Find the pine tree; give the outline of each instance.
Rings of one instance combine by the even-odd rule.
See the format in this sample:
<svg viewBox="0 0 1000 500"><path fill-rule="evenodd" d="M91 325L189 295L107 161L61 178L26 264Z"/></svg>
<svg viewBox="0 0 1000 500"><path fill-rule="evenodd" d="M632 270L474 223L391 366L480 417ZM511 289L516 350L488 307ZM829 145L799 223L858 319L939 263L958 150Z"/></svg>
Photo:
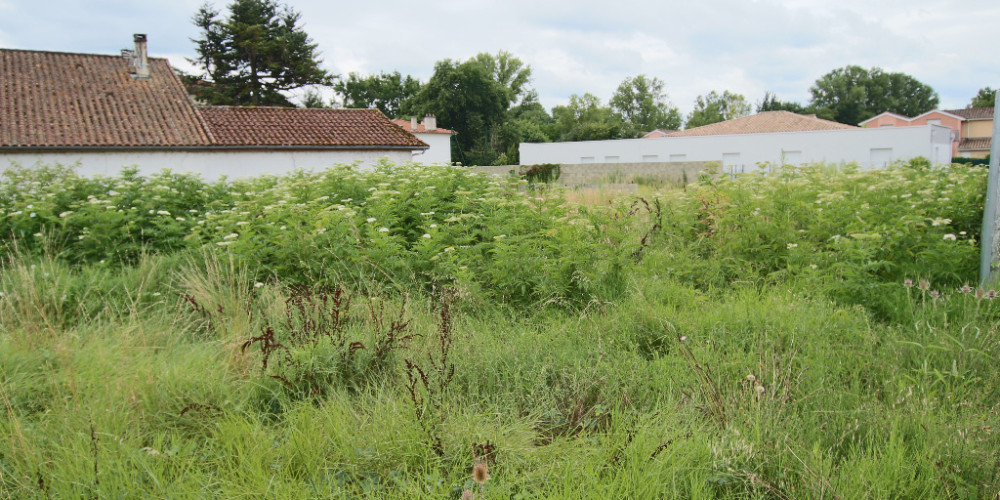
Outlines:
<svg viewBox="0 0 1000 500"><path fill-rule="evenodd" d="M192 40L197 47L198 58L190 61L204 71L204 76L185 78L189 91L201 100L210 104L237 105L266 105L293 106L282 92L310 85L330 85L333 77L320 67L316 46L299 25L300 15L287 6L281 6L274 0L235 0L229 7L229 17L220 20L218 11L208 4L202 6L192 20L201 30L201 38Z"/></svg>

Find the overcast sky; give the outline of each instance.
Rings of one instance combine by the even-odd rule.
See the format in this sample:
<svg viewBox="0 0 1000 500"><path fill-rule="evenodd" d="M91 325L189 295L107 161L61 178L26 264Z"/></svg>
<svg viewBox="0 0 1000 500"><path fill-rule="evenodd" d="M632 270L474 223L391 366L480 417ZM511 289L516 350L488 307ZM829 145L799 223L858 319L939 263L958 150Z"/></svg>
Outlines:
<svg viewBox="0 0 1000 500"><path fill-rule="evenodd" d="M1000 87L1000 0L833 0L688 0L682 2L563 0L360 1L292 0L288 3L301 14L305 29L318 45L325 67L333 73L399 71L425 81L432 75L434 62L447 58L462 61L480 52L509 51L533 68L533 84L546 108L566 103L571 94L593 93L606 102L624 77L644 74L664 80L670 100L686 114L692 109L695 98L712 90L739 92L755 103L769 89L785 100L808 102L810 84L830 70L852 64L910 74L939 92L942 109L965 107L981 86ZM150 56L167 57L176 68L193 69L184 59L195 55L191 38L199 35L191 20L202 0L0 0L0 47L71 52L115 54L132 45L131 33L147 33ZM213 4L224 11L227 3L219 0Z"/></svg>

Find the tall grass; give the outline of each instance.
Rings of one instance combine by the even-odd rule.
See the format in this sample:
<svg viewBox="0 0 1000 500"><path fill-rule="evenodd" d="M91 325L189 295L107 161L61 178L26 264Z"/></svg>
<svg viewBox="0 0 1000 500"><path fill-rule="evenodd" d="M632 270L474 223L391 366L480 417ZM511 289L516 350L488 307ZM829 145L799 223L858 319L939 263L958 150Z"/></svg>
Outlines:
<svg viewBox="0 0 1000 500"><path fill-rule="evenodd" d="M50 252L38 240L5 257L0 278L0 498L246 498L461 498L464 492L479 498L991 498L1000 488L996 360L1000 354L1000 299L972 288L976 208L984 179L974 171L908 166L886 172L781 171L773 175L711 180L669 193L615 199L610 205L577 204L560 193L506 186L449 169L411 173L395 168L368 177L347 171L210 187L240 201L200 218L180 248L150 241L127 261L83 257L66 237ZM403 192L414 187L453 190L429 200L404 200ZM474 464L489 468L489 479L478 483L472 472Z"/></svg>

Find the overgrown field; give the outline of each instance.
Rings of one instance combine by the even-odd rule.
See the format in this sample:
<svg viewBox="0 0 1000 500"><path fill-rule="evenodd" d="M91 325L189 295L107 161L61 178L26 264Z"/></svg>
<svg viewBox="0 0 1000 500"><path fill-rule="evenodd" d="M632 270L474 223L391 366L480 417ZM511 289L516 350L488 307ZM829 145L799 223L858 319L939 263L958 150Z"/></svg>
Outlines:
<svg viewBox="0 0 1000 500"><path fill-rule="evenodd" d="M553 186L469 174L461 168L382 165L368 174L344 167L316 174L211 183L176 173L145 179L128 170L114 178L80 178L60 167L7 170L0 185L0 469L0 498L954 498L993 498L1000 489L1000 298L975 286L986 171L978 167L932 168L919 161L879 171L791 166L771 175L709 178L658 195L620 198L610 206L579 205Z"/></svg>

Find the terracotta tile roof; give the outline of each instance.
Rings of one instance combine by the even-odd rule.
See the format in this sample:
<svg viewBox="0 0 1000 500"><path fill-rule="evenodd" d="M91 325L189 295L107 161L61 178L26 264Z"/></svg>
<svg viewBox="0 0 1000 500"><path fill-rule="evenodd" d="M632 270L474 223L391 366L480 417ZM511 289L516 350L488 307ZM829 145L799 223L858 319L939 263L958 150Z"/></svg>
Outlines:
<svg viewBox="0 0 1000 500"><path fill-rule="evenodd" d="M132 147L187 146L207 145L210 141L183 87L165 59L149 58L152 79L144 81L134 80L130 75L128 63L120 56L0 49L0 148L44 147Z"/></svg>
<svg viewBox="0 0 1000 500"><path fill-rule="evenodd" d="M415 131L411 126L413 124L409 121L401 119L392 119L391 121L405 130L412 133L425 133L446 134L453 135L456 133L452 130L441 128L437 128L431 131L426 130L424 123L419 123Z"/></svg>
<svg viewBox="0 0 1000 500"><path fill-rule="evenodd" d="M394 125L378 109L332 109L269 107L210 106L198 108L217 146L291 146L314 147L394 147L408 149L424 149L428 146L411 134Z"/></svg>
<svg viewBox="0 0 1000 500"><path fill-rule="evenodd" d="M980 107L978 108L969 108L963 109L945 110L945 112L956 115L968 120L988 119L992 119L994 108L990 107Z"/></svg>
<svg viewBox="0 0 1000 500"><path fill-rule="evenodd" d="M858 127L786 111L767 111L748 116L673 133L668 137L690 136L723 135L784 132L848 129L857 129Z"/></svg>
<svg viewBox="0 0 1000 500"><path fill-rule="evenodd" d="M643 138L656 138L665 137L674 134L679 131L672 129L656 129L649 132L644 135Z"/></svg>
<svg viewBox="0 0 1000 500"><path fill-rule="evenodd" d="M989 150L991 147L991 137L978 137L976 138L966 138L961 140L958 146L958 151L985 150Z"/></svg>

